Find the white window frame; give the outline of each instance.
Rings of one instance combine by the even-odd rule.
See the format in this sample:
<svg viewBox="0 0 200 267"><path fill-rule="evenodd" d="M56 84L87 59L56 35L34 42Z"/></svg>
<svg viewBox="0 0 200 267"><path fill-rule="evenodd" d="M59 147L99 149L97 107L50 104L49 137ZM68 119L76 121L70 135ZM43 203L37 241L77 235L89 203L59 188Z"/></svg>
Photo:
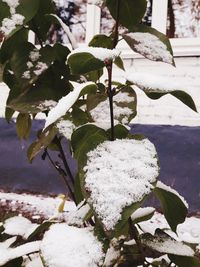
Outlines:
<svg viewBox="0 0 200 267"><path fill-rule="evenodd" d="M171 38L170 41L171 42L174 54L175 57L194 56L200 56L200 38ZM154 0L152 10L152 27L156 29L165 34L167 27L167 22L168 0ZM86 35L86 44L90 41L93 35L100 33L101 12L100 8L94 5L89 5L88 3L87 8L87 12ZM119 42L119 47L122 51L122 58L137 58L141 56L131 51L127 44L123 41Z"/></svg>

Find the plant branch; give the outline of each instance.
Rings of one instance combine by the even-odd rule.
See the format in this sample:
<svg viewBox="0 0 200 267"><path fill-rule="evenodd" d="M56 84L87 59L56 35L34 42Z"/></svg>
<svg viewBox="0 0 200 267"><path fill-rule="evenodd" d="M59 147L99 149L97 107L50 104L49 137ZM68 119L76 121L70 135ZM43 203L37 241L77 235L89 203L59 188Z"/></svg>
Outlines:
<svg viewBox="0 0 200 267"><path fill-rule="evenodd" d="M116 19L115 30L114 34L113 47L114 48L117 46L119 34L119 23L120 3L121 0L117 0L116 9Z"/></svg>
<svg viewBox="0 0 200 267"><path fill-rule="evenodd" d="M75 197L73 192L66 178L67 175L66 174L58 164L53 161L47 149L45 151L48 158L50 162L55 169L56 170L57 170L65 184L70 193L71 196L74 202L75 202Z"/></svg>

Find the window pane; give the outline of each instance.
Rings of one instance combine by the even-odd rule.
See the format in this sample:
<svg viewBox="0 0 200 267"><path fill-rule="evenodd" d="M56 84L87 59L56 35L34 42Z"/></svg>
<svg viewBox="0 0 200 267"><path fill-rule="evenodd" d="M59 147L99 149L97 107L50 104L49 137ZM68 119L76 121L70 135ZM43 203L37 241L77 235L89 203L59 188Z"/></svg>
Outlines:
<svg viewBox="0 0 200 267"><path fill-rule="evenodd" d="M100 32L105 34L109 34L111 33L113 28L115 24L115 22L111 15L106 7L103 7L101 11L101 19ZM151 26L152 18L152 6L153 0L148 0L147 6L147 10L145 15L142 21L143 24ZM123 27L121 27L120 32L123 32Z"/></svg>
<svg viewBox="0 0 200 267"><path fill-rule="evenodd" d="M188 38L199 37L200 35L200 0L168 0L168 18L167 33L169 37L174 38Z"/></svg>
<svg viewBox="0 0 200 267"><path fill-rule="evenodd" d="M78 43L86 41L85 40L86 18L87 4L87 0L54 0L54 3L55 1L57 7L58 15L69 27L76 39ZM54 43L59 41L62 43L69 43L68 37L67 36L64 32L62 28L58 26L52 26L49 39L50 39L50 43Z"/></svg>

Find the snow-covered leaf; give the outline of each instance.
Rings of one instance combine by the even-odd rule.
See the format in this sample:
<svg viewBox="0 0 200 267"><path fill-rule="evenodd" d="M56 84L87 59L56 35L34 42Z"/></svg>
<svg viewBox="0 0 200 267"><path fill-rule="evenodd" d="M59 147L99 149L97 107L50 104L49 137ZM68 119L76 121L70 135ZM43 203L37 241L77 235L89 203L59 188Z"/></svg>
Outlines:
<svg viewBox="0 0 200 267"><path fill-rule="evenodd" d="M187 245L182 242L177 241L167 234L161 230L159 229L157 229L154 236L148 233L143 234L140 236L142 244L156 251L164 254L168 254L184 256L190 257L194 256L194 251Z"/></svg>
<svg viewBox="0 0 200 267"><path fill-rule="evenodd" d="M67 218L66 218L68 226L69 225L80 227L84 225L82 224L89 219L87 218L90 218L92 214L90 206L86 203L87 204L82 204L82 201L77 207L75 211L72 211L67 214ZM84 200L83 202L85 202Z"/></svg>
<svg viewBox="0 0 200 267"><path fill-rule="evenodd" d="M165 217L171 228L175 233L176 231L177 225L184 222L187 214L188 209L188 205L184 199L179 195L177 191L165 185L162 182L158 181L156 187L154 190L155 194L161 203Z"/></svg>
<svg viewBox="0 0 200 267"><path fill-rule="evenodd" d="M131 49L149 59L155 61L160 61L174 65L173 54L170 42L167 36L163 34L155 29L144 25L138 25L140 26L134 28L134 32L131 32L123 35L123 37L128 44L131 48Z"/></svg>
<svg viewBox="0 0 200 267"><path fill-rule="evenodd" d="M97 267L102 265L105 256L103 250L102 245L97 239L94 235L91 228L78 228L70 226L66 224L56 224L51 227L49 231L45 233L41 246L41 251L45 264L49 267L61 267L65 266L72 267Z"/></svg>
<svg viewBox="0 0 200 267"><path fill-rule="evenodd" d="M158 176L159 170L155 147L149 140L145 139L140 140L132 139L121 139L123 140L106 141L87 153L87 163L84 169L85 174L84 187L83 189L88 202L92 207L94 211L102 223L106 231L111 232L123 226L131 215L138 207L144 199L152 190Z"/></svg>
<svg viewBox="0 0 200 267"><path fill-rule="evenodd" d="M139 72L134 72L134 73L126 75L125 76L128 81L134 84L144 91L149 98L153 99L157 99L169 93L178 99L186 105L196 112L197 112L197 110L194 102L192 98L189 94L184 91L184 87L182 84L172 81L171 82L168 78L147 73Z"/></svg>
<svg viewBox="0 0 200 267"><path fill-rule="evenodd" d="M6 220L3 225L4 227L4 233L12 236L17 235L22 237L25 239L27 239L30 234L35 231L35 230L38 226L37 224L33 224L31 221L24 217L20 216L14 216L16 217L12 217Z"/></svg>
<svg viewBox="0 0 200 267"><path fill-rule="evenodd" d="M115 125L120 123L126 125L128 125L131 120L136 116L136 109L137 99L135 91L130 87L127 86L127 87L117 93L113 98L114 120ZM90 113L91 117L96 125L106 130L107 130L111 127L110 122L110 110L108 97L104 94L97 94L93 95L88 95L87 100L87 111Z"/></svg>
<svg viewBox="0 0 200 267"><path fill-rule="evenodd" d="M99 35L95 35L89 43L88 45L92 47L99 47L103 48L112 49L113 47L113 41L111 37L103 34L97 34Z"/></svg>
<svg viewBox="0 0 200 267"><path fill-rule="evenodd" d="M119 1L119 13L118 15L117 5L117 1L115 0L106 0L105 2L112 16L116 21L118 18L121 25L127 27L130 31L136 24L140 23L140 22L144 15L146 10L147 5L147 1L145 0L127 0Z"/></svg>
<svg viewBox="0 0 200 267"><path fill-rule="evenodd" d="M95 92L96 88L97 88L95 84L91 82L87 82L87 83L80 84L75 87L69 94L61 98L56 106L52 109L50 111L48 114L44 128L46 128L50 125L55 122L60 118L66 114L69 109L73 106L78 99L78 98L84 94L86 94L92 90Z"/></svg>
<svg viewBox="0 0 200 267"><path fill-rule="evenodd" d="M169 255L170 260L178 266L181 267L200 267L200 260L198 258L194 257L189 257L174 255Z"/></svg>
<svg viewBox="0 0 200 267"><path fill-rule="evenodd" d="M140 208L135 211L131 216L131 218L134 224L145 221L151 219L154 214L155 210L155 209L151 207L147 207L143 208Z"/></svg>
<svg viewBox="0 0 200 267"><path fill-rule="evenodd" d="M118 57L120 53L118 50L114 49L110 49L98 47L86 47L84 48L79 48L74 50L68 55L67 62L69 65L72 74L83 74L100 69L107 65L109 61L113 60L117 57Z"/></svg>
<svg viewBox="0 0 200 267"><path fill-rule="evenodd" d="M86 163L87 159L87 155L86 154L91 150L95 149L95 147L106 140L108 140L108 136L106 132L102 129L94 125L87 124L79 128L75 131L74 132L72 136L71 142L74 154L75 159L78 161L80 170L82 170L82 168Z"/></svg>
<svg viewBox="0 0 200 267"><path fill-rule="evenodd" d="M121 241L119 237L119 239L115 238L114 238L110 241L110 245L106 253L106 256L104 262L103 267L110 267L114 266L120 257L121 255L120 251L121 247L120 245Z"/></svg>

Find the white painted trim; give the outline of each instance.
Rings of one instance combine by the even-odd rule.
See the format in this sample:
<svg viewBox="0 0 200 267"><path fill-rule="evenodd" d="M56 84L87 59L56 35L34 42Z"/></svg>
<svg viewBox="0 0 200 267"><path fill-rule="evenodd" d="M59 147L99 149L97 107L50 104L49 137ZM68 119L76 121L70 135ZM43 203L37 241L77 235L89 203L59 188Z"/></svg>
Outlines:
<svg viewBox="0 0 200 267"><path fill-rule="evenodd" d="M165 34L166 33L167 21L168 4L168 0L155 0L153 1L152 14L152 27L157 29L159 31Z"/></svg>
<svg viewBox="0 0 200 267"><path fill-rule="evenodd" d="M86 43L87 43L91 40L94 35L99 33L100 31L100 26L101 12L100 8L94 5L88 4L87 3L87 8L86 25Z"/></svg>

